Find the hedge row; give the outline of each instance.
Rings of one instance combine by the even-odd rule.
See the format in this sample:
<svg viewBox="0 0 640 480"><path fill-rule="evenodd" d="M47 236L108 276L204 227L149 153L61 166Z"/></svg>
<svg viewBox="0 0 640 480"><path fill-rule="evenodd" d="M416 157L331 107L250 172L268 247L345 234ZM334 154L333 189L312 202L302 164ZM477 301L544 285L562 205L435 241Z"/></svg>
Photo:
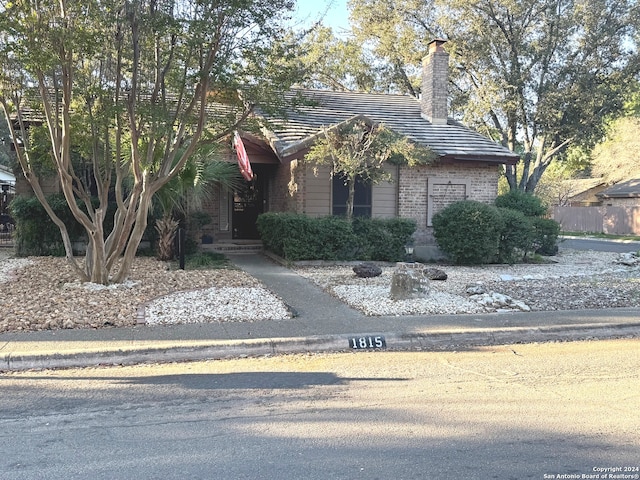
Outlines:
<svg viewBox="0 0 640 480"><path fill-rule="evenodd" d="M359 260L400 261L405 258L405 246L416 229L416 223L411 220L397 218L389 219L371 219L357 218L350 222L343 218L330 216L317 218L312 218L302 214L269 212L258 216L257 225L264 247L289 261L310 260Z"/></svg>

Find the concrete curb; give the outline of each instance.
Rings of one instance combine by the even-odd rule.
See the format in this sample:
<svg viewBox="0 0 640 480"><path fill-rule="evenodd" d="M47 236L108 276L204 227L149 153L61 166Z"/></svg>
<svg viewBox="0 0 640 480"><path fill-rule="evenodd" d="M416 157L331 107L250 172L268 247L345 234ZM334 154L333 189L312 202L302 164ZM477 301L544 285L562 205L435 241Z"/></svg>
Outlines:
<svg viewBox="0 0 640 480"><path fill-rule="evenodd" d="M622 324L593 324L535 327L493 328L470 331L453 330L424 333L385 333L326 335L305 337L225 341L213 341L205 345L191 346L177 343L173 346L135 348L94 351L88 350L68 353L38 354L18 353L8 354L0 359L0 371L20 371L36 369L74 368L107 365L129 365L145 363L164 363L239 358L255 356L317 352L337 352L375 350L401 351L405 350L442 351L471 350L477 347L499 345L614 338L627 336L640 337L640 323ZM386 349L370 349L354 350L350 345L350 338L385 337Z"/></svg>

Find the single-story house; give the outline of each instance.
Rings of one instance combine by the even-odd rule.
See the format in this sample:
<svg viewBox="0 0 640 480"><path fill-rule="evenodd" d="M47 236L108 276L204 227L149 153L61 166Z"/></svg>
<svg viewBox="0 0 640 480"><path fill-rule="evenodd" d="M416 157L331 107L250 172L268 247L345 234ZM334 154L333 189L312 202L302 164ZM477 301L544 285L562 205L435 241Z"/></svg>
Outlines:
<svg viewBox="0 0 640 480"><path fill-rule="evenodd" d="M358 116L363 116L429 148L438 155L433 165L412 167L390 164L386 167L393 181L372 185L360 185L356 194L354 214L381 218L397 216L416 220L418 228L414 236L416 257L425 258L434 244L431 223L433 215L454 202L467 199L490 203L497 197L499 175L503 165L516 163L519 157L501 145L448 117L448 70L449 56L443 47L444 40L434 40L423 63L422 96L420 100L410 96L312 90L298 90L294 92L310 100L310 105L289 112L286 119L269 118L269 129L264 129L262 137L245 133L241 134L255 177L242 191L219 190L208 206L213 222L206 233L217 242L258 237L255 225L258 214L268 211L282 211L302 213L312 216L338 215L345 212L346 188L337 176L332 176L329 167L319 168L305 161L305 154L323 128L329 128Z"/></svg>
<svg viewBox="0 0 640 480"><path fill-rule="evenodd" d="M418 223L414 238L416 258L429 258L434 244L431 222L433 215L456 201L467 199L490 203L497 195L502 165L516 163L519 157L508 149L458 122L448 116L448 73L449 55L443 47L445 40L433 40L423 63L422 96L419 100L409 96L299 89L291 91L291 95L299 95L309 100L282 118L269 117L256 111L257 118L266 120L261 134L240 132L254 177L235 190L217 187L203 205L204 210L211 215L212 221L201 230L203 243L224 243L236 240L259 239L256 224L257 216L268 211L301 213L313 216L338 215L345 213L347 191L339 177L331 175L329 167L319 168L305 161L305 155L322 130L361 117L380 124L430 149L438 156L434 164L414 167L388 164L386 168L393 180L375 185L359 184L356 193L354 214L380 218L399 217L413 219ZM57 178L52 176L43 187L47 194L60 190ZM18 194L28 194L30 188L24 179L16 187ZM236 161L234 153L230 150L226 160Z"/></svg>
<svg viewBox="0 0 640 480"><path fill-rule="evenodd" d="M596 195L602 203L602 205L610 206L631 207L635 207L640 206L640 179L627 179L607 188L596 194Z"/></svg>
<svg viewBox="0 0 640 480"><path fill-rule="evenodd" d="M16 178L10 168L0 164L0 186L6 185L12 187L15 185Z"/></svg>

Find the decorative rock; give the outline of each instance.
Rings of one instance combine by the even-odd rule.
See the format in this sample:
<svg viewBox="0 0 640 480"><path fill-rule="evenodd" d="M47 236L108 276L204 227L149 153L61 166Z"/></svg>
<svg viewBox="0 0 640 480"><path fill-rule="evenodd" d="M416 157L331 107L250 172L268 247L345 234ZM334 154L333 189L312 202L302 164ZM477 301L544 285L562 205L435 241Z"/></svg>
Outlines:
<svg viewBox="0 0 640 480"><path fill-rule="evenodd" d="M481 295L486 293L487 291L484 285L477 283L478 284L473 284L467 285L466 289L465 290L467 294L472 295Z"/></svg>
<svg viewBox="0 0 640 480"><path fill-rule="evenodd" d="M428 267L430 268L425 268L425 273L427 277L431 280L439 281L443 281L447 280L448 276L447 273L440 269L432 267Z"/></svg>
<svg viewBox="0 0 640 480"><path fill-rule="evenodd" d="M499 311L522 311L527 312L531 310L530 307L523 302L514 299L506 295L494 292L471 296L470 298L476 301L485 307Z"/></svg>
<svg viewBox="0 0 640 480"><path fill-rule="evenodd" d="M382 272L382 268L372 263L366 262L360 264L353 267L353 270L358 278L368 278L380 276Z"/></svg>
<svg viewBox="0 0 640 480"><path fill-rule="evenodd" d="M636 266L640 263L640 259L635 252L630 252L628 253L621 253L617 260L617 263L628 266Z"/></svg>
<svg viewBox="0 0 640 480"><path fill-rule="evenodd" d="M418 263L398 263L396 268L392 274L390 293L391 300L404 300L425 297L429 292L429 279L425 271L425 265Z"/></svg>

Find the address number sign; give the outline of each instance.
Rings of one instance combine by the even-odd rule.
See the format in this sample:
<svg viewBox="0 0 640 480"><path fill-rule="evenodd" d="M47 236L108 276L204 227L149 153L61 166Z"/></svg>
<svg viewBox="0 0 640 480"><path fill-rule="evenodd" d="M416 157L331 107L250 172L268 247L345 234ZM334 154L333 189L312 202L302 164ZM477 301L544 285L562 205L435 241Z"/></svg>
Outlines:
<svg viewBox="0 0 640 480"><path fill-rule="evenodd" d="M354 350L377 349L381 349L386 348L386 341L384 336L363 336L359 337L353 337L349 338L349 347Z"/></svg>

